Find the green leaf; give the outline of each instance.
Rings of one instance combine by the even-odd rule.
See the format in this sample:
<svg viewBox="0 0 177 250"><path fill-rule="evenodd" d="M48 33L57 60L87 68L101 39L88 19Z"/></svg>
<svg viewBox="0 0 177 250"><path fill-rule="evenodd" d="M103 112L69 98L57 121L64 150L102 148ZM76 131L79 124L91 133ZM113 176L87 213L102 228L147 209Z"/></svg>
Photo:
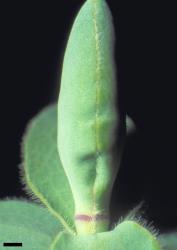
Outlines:
<svg viewBox="0 0 177 250"><path fill-rule="evenodd" d="M62 229L62 227L58 220L49 213L47 209L39 206L39 205L23 201L13 200L9 201L1 201L0 204L0 250L4 247L1 245L5 242L19 242L23 244L23 250L48 250L50 245L51 245L52 241L56 236ZM6 247L6 249L18 249L15 247Z"/></svg>
<svg viewBox="0 0 177 250"><path fill-rule="evenodd" d="M116 102L117 98L115 89L117 84L116 77L114 57L114 32L110 10L104 0L87 0L76 17L69 39L64 59L60 92L58 106L58 148L61 161L66 172L72 189L75 203L75 216L83 215L91 216L102 215L108 218L109 210L110 196L115 178L118 170L125 137L125 117L121 114L119 104L116 111ZM109 222L106 219L99 228L98 222L91 228L95 232L107 230ZM115 142L115 137L118 141L119 147L117 148L118 162L113 161L112 149ZM77 220L76 225L78 232L83 232L83 228ZM85 228L88 233L90 229Z"/></svg>
<svg viewBox="0 0 177 250"><path fill-rule="evenodd" d="M148 230L141 226L137 223L132 221L124 221L116 227L113 231L107 232L84 236L72 236L65 233L58 234L58 235L52 245L51 250L59 250L57 249L64 250L103 250L162 250L157 240Z"/></svg>
<svg viewBox="0 0 177 250"><path fill-rule="evenodd" d="M177 232L171 232L173 233L168 233L164 234L159 237L159 240L164 248L164 250L177 250Z"/></svg>
<svg viewBox="0 0 177 250"><path fill-rule="evenodd" d="M24 169L22 169L23 181L27 186L28 191L30 189L40 201L46 205L48 209L52 214L58 218L68 231L73 232L74 228L72 228L74 224L73 220L74 210L74 205L72 193L66 176L58 155L57 148L57 114L56 105L45 109L41 112L31 121L29 125L26 133L24 137L23 146L23 163Z"/></svg>

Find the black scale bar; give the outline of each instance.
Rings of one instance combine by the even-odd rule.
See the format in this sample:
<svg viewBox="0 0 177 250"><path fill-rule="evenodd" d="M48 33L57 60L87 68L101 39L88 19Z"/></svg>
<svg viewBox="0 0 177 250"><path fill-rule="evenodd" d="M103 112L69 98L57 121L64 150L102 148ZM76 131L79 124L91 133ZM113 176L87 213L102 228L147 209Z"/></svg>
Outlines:
<svg viewBox="0 0 177 250"><path fill-rule="evenodd" d="M3 246L6 247L22 247L22 243L3 243Z"/></svg>

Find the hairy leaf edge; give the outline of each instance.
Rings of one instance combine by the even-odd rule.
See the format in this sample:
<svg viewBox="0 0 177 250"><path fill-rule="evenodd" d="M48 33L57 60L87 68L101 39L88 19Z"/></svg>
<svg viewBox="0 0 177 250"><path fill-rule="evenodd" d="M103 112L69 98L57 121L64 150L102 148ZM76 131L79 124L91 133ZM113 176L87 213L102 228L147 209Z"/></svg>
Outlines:
<svg viewBox="0 0 177 250"><path fill-rule="evenodd" d="M70 226L68 220L62 216L52 208L45 198L38 190L32 182L28 173L28 167L26 163L25 165L25 142L28 135L28 133L30 129L33 125L35 121L41 114L42 113L49 110L50 109L55 106L55 104L51 104L49 105L38 112L28 123L25 130L24 134L22 138L21 147L21 156L22 162L23 163L19 164L20 178L20 180L23 186L23 189L27 194L33 201L42 205L44 204L47 208L49 212L59 220L67 231L71 234L74 235L76 234L75 230ZM73 227L74 228L74 224Z"/></svg>

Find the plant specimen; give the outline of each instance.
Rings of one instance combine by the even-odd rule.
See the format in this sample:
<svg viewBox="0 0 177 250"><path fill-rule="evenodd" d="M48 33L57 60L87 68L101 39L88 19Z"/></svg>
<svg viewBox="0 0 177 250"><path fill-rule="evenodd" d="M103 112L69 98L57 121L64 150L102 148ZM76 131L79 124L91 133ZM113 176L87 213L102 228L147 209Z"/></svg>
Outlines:
<svg viewBox="0 0 177 250"><path fill-rule="evenodd" d="M11 200L0 202L0 236L1 242L23 242L23 249L30 250L34 249L39 250L84 250L159 250L163 249L172 250L177 249L177 234L157 236L152 230L136 219L136 209L132 210L129 215L116 225L110 225L109 205L113 186L118 172L127 132L125 114L121 111L121 104L115 105L116 101L119 97L119 90L117 86L114 57L114 31L111 14L105 0L87 0L76 17L69 39L64 59L61 85L58 103L46 108L30 122L23 140L23 163L21 169L22 179L28 193L42 204L31 203L27 201Z"/></svg>

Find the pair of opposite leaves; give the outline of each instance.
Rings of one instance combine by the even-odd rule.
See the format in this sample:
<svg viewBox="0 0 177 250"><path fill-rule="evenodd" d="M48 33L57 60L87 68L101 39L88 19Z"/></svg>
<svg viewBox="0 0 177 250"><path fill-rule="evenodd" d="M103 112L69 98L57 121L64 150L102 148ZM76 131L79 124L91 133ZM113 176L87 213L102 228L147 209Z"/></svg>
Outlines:
<svg viewBox="0 0 177 250"><path fill-rule="evenodd" d="M0 206L0 242L23 242L23 249L30 250L34 249L39 250L51 249L56 250L79 250L83 249L96 250L161 250L160 245L153 234L136 222L128 220L119 224L111 231L105 232L106 225L99 229L94 225L85 229L94 234L84 235L75 235L76 230L81 234L83 227L74 222L74 214L96 214L103 211L108 213L109 202L112 188L119 164L113 165L110 151L114 143L113 134L117 126L119 146L117 150L120 158L124 139L124 116L115 111L115 86L116 82L113 55L114 36L110 12L104 0L87 0L76 18L68 43L65 55L58 110L59 114L57 123L57 107L53 106L46 109L31 122L24 137L23 150L24 159L22 173L23 180L27 187L48 209L23 201L1 201ZM59 155L57 148L57 128L58 130L58 141ZM169 245L166 250L176 249ZM171 236L173 245L175 236Z"/></svg>

